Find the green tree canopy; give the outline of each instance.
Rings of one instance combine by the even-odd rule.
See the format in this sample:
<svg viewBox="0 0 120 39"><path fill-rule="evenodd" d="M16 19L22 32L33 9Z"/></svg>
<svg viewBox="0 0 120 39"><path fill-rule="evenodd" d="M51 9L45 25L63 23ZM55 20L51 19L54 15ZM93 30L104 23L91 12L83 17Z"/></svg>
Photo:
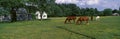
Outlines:
<svg viewBox="0 0 120 39"><path fill-rule="evenodd" d="M103 12L104 16L108 16L112 15L112 9L108 8L106 10L105 8Z"/></svg>

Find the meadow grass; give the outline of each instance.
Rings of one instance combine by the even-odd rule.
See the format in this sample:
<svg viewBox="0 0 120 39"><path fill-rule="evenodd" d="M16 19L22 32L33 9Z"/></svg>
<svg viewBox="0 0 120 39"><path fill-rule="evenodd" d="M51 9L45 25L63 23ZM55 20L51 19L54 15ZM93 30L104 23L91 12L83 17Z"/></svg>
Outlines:
<svg viewBox="0 0 120 39"><path fill-rule="evenodd" d="M88 37L85 37L88 36L98 39L120 39L120 17L118 16L107 16L105 17L101 17L100 20L96 21L95 20L93 21L89 21L89 25L85 25L84 23L80 25L76 25L75 23L69 24L64 24L65 17L55 17L51 19L47 20L43 20L41 21L39 20L25 21L10 23L0 23L0 39L92 39ZM54 19L56 18L61 18L59 19ZM58 27L62 27L63 28L58 28ZM77 32L79 34L76 34ZM66 29L61 29L64 28ZM75 31L76 33L74 33ZM87 35L85 36L83 35ZM72 31L69 31L70 30Z"/></svg>

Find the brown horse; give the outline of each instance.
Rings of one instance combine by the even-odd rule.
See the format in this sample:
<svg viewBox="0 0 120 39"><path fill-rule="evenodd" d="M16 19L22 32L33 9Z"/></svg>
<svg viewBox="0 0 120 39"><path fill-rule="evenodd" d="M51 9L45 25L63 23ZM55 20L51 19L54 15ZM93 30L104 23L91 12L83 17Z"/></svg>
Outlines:
<svg viewBox="0 0 120 39"><path fill-rule="evenodd" d="M81 25L82 21L85 21L87 25L89 20L89 17L86 16L83 16L79 17L76 23L77 24L79 24L79 21Z"/></svg>
<svg viewBox="0 0 120 39"><path fill-rule="evenodd" d="M64 23L67 23L67 20L70 24L72 19L75 23L76 17L77 16L68 16L65 21Z"/></svg>

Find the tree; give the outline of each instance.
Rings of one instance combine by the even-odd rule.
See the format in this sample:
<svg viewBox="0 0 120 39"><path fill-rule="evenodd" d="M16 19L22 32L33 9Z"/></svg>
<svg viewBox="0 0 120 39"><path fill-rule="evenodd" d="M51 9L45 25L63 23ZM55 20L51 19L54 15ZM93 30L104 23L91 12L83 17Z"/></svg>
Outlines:
<svg viewBox="0 0 120 39"><path fill-rule="evenodd" d="M60 7L58 8L62 8L59 10L60 9L56 9L63 12L61 13L59 13L59 15L62 14L64 16L65 16L77 15L81 12L79 12L79 7L78 7L74 4L56 4Z"/></svg>
<svg viewBox="0 0 120 39"><path fill-rule="evenodd" d="M120 15L120 6L118 12Z"/></svg>
<svg viewBox="0 0 120 39"><path fill-rule="evenodd" d="M91 16L91 21L93 21L93 17L95 13L95 9L94 8L90 8L89 11L89 16Z"/></svg>
<svg viewBox="0 0 120 39"><path fill-rule="evenodd" d="M13 1L9 0L0 0L0 6L5 8L9 8L10 9L11 19L12 19L11 22L13 22L17 20L16 17L16 13L15 9L17 9L19 7L23 7L24 6L24 2L23 4L24 0L11 0Z"/></svg>
<svg viewBox="0 0 120 39"><path fill-rule="evenodd" d="M86 11L86 9L85 8L81 8L80 10L81 12L81 16L84 16Z"/></svg>
<svg viewBox="0 0 120 39"><path fill-rule="evenodd" d="M5 15L9 14L9 13L8 9L4 9L4 7L0 7L0 15L4 15L7 14Z"/></svg>
<svg viewBox="0 0 120 39"><path fill-rule="evenodd" d="M111 12L114 13L118 13L119 10L115 9Z"/></svg>
<svg viewBox="0 0 120 39"><path fill-rule="evenodd" d="M107 8L106 10L105 8L103 12L104 16L108 16L112 15L112 9Z"/></svg>
<svg viewBox="0 0 120 39"><path fill-rule="evenodd" d="M37 5L37 9L42 12L41 13L41 14L45 11L47 10L45 10L47 7L48 3L52 2L49 0L30 0L27 2L32 2L32 3ZM42 14L41 16L41 21L42 19ZM53 1L55 0L51 0Z"/></svg>
<svg viewBox="0 0 120 39"><path fill-rule="evenodd" d="M100 15L100 12L96 9L98 8L95 8L95 12L94 15Z"/></svg>

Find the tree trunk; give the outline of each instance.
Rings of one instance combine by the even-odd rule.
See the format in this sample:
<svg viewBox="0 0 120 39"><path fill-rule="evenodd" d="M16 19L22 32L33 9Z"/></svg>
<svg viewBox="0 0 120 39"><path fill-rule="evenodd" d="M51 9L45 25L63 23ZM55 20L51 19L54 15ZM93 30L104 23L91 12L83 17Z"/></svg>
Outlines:
<svg viewBox="0 0 120 39"><path fill-rule="evenodd" d="M42 15L40 15L41 17L41 22L42 20L43 11L42 10L40 14Z"/></svg>
<svg viewBox="0 0 120 39"><path fill-rule="evenodd" d="M16 16L17 18L16 14L16 11L14 9L16 8L14 7L13 6L10 12L11 16L11 22L16 22L17 21Z"/></svg>
<svg viewBox="0 0 120 39"><path fill-rule="evenodd" d="M91 16L91 21L93 21L93 16Z"/></svg>

